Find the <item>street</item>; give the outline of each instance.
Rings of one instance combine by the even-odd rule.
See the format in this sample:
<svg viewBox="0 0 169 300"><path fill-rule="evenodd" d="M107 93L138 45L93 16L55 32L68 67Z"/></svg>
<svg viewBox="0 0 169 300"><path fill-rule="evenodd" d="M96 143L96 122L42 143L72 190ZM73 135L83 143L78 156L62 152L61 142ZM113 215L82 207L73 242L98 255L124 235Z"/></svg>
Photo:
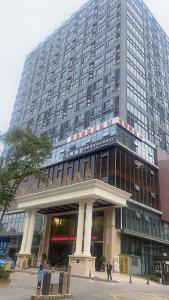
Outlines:
<svg viewBox="0 0 169 300"><path fill-rule="evenodd" d="M127 300L169 300L169 286L153 285L150 282L150 285L143 284L115 283L100 281L95 281L87 279L73 278L71 280L71 292L73 295L73 299L78 300ZM28 273L17 272L17 273L12 274L12 284L10 288L0 288L0 300L29 300L31 295L35 293L36 286L37 282L36 276ZM58 273L55 278L58 280Z"/></svg>

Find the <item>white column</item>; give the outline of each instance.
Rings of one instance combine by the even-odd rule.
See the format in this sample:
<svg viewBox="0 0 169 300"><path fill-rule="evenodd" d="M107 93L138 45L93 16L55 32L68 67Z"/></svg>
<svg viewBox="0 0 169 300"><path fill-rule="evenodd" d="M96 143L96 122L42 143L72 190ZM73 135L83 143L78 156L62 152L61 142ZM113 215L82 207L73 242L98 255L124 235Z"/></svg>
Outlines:
<svg viewBox="0 0 169 300"><path fill-rule="evenodd" d="M86 205L86 210L85 227L84 244L84 248L83 253L84 255L91 256L91 250L90 252L91 244L91 238L92 222L92 217L93 207L93 203L92 201L88 201Z"/></svg>
<svg viewBox="0 0 169 300"><path fill-rule="evenodd" d="M26 254L31 254L31 250L33 237L35 225L36 219L36 211L32 211L30 220L30 224L28 234L26 245L26 251L25 249Z"/></svg>
<svg viewBox="0 0 169 300"><path fill-rule="evenodd" d="M24 253L26 249L26 245L28 234L30 222L31 216L31 211L29 211L26 213L26 217L25 222L23 235L22 240L21 248L19 253Z"/></svg>
<svg viewBox="0 0 169 300"><path fill-rule="evenodd" d="M85 205L82 201L81 203L79 203L78 221L77 228L77 232L76 245L76 249L74 255L77 255L82 254L82 247L83 237L84 221Z"/></svg>

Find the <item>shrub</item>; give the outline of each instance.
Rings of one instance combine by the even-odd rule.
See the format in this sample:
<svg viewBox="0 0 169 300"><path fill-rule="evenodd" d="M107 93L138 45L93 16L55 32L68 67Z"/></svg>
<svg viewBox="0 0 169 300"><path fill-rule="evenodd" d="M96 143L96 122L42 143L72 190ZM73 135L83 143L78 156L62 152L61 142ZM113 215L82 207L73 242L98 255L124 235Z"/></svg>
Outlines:
<svg viewBox="0 0 169 300"><path fill-rule="evenodd" d="M157 275L153 274L151 274L147 276L147 278L153 281L158 282L160 281L160 279Z"/></svg>

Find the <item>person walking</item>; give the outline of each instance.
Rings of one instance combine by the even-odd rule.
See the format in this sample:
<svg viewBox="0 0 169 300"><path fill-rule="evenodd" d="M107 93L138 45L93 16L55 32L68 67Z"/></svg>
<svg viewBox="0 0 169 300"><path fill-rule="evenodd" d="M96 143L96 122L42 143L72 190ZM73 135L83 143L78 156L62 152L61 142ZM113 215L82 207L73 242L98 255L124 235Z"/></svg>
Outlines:
<svg viewBox="0 0 169 300"><path fill-rule="evenodd" d="M108 261L107 266L107 274L108 280L112 280L112 263L111 265L110 261Z"/></svg>
<svg viewBox="0 0 169 300"><path fill-rule="evenodd" d="M41 295L41 291L44 277L44 266L41 264L37 273L37 279L38 281L37 286L37 290L36 295Z"/></svg>

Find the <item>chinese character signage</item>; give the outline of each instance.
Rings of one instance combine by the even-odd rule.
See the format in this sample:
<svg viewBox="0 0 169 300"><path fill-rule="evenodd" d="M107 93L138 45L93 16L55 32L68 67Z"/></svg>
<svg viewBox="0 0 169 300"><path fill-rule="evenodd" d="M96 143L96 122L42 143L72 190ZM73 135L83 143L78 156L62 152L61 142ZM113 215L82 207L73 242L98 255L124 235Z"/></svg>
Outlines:
<svg viewBox="0 0 169 300"><path fill-rule="evenodd" d="M120 272L126 274L128 274L129 270L129 257L127 256L120 256Z"/></svg>

